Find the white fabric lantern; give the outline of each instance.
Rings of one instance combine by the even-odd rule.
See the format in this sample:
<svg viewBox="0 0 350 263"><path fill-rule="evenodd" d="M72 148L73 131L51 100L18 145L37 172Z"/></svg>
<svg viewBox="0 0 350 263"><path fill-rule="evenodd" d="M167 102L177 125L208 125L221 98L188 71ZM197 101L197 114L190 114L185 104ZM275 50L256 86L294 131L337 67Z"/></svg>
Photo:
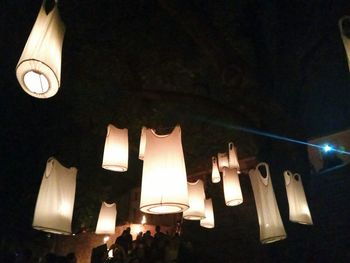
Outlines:
<svg viewBox="0 0 350 263"><path fill-rule="evenodd" d="M224 167L229 167L229 163L228 154L226 153L218 153L218 167L220 172L222 172Z"/></svg>
<svg viewBox="0 0 350 263"><path fill-rule="evenodd" d="M212 199L210 198L205 200L205 218L201 219L200 222L200 226L207 228L214 228L215 226L215 222L213 208Z"/></svg>
<svg viewBox="0 0 350 263"><path fill-rule="evenodd" d="M98 234L114 234L115 232L115 226L117 214L116 204L114 203L110 204L103 202L102 203L95 233Z"/></svg>
<svg viewBox="0 0 350 263"><path fill-rule="evenodd" d="M225 167L223 169L223 184L224 190L225 202L227 206L235 206L241 204L243 201L239 178L237 171L237 169L233 169Z"/></svg>
<svg viewBox="0 0 350 263"><path fill-rule="evenodd" d="M199 179L195 182L194 183L188 182L188 188L189 208L185 211L183 213L183 218L189 220L200 220L204 218L205 216L205 194L203 181Z"/></svg>
<svg viewBox="0 0 350 263"><path fill-rule="evenodd" d="M61 72L61 59L62 47L65 29L64 25L60 18L59 12L56 3L53 9L47 14L43 4L41 7L35 23L25 46L16 68L16 76L21 86L28 94L37 98L48 98L54 96L57 92L60 86Z"/></svg>
<svg viewBox="0 0 350 263"><path fill-rule="evenodd" d="M67 168L63 166L55 159L52 157L48 159L37 199L34 215L33 224L33 228L44 231L59 234L71 234L71 224L74 204L76 185L76 179L77 169L73 167L71 168Z"/></svg>
<svg viewBox="0 0 350 263"><path fill-rule="evenodd" d="M114 171L121 172L127 171L128 167L128 129L119 129L109 123L107 130L107 133L105 143L103 158L103 162L102 167L105 169Z"/></svg>
<svg viewBox="0 0 350 263"><path fill-rule="evenodd" d="M287 237L280 214L277 203L275 197L270 174L269 167L266 163L259 163L256 168L249 171L249 175L253 190L256 206L257 211L260 230L260 239L261 243L265 244L270 243L284 239ZM264 167L266 170L266 177L264 178L259 171L259 167Z"/></svg>
<svg viewBox="0 0 350 263"><path fill-rule="evenodd" d="M342 39L343 43L346 53L349 70L350 72L350 38L348 37L350 34L350 30L349 32L350 26L350 25L349 26L347 34L345 33L344 28L344 24L346 20L348 24L350 24L350 20L350 16L345 16L341 18L338 23L339 25L340 34Z"/></svg>
<svg viewBox="0 0 350 263"><path fill-rule="evenodd" d="M214 157L212 157L212 181L213 183L217 183L220 182L221 178L220 177L220 173L218 168L217 159Z"/></svg>
<svg viewBox="0 0 350 263"><path fill-rule="evenodd" d="M181 139L181 130L180 126L176 126L170 134L166 135L157 135L152 129L145 129L147 143L145 149L142 177L141 193L140 210L145 213L156 214L161 214L178 213L183 211L189 207L188 200L187 178Z"/></svg>
<svg viewBox="0 0 350 263"><path fill-rule="evenodd" d="M232 141L231 143L230 141L229 146L229 168L233 168L239 170L240 168L238 160L237 151Z"/></svg>
<svg viewBox="0 0 350 263"><path fill-rule="evenodd" d="M302 224L313 225L312 219L306 198L300 174L293 174L289 171L285 171L284 174L285 183L288 200L289 208L289 217L290 221Z"/></svg>
<svg viewBox="0 0 350 263"><path fill-rule="evenodd" d="M144 155L146 143L146 133L144 132L148 129L146 127L142 127L140 139L139 152L139 159L142 160L144 159Z"/></svg>

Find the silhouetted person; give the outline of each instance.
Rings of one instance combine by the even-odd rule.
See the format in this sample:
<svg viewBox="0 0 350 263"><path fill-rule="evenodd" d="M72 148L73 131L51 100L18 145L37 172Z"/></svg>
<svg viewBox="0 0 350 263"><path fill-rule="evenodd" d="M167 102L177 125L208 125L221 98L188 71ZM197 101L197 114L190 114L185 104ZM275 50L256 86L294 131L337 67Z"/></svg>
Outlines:
<svg viewBox="0 0 350 263"><path fill-rule="evenodd" d="M68 263L76 263L77 261L77 259L74 253L71 253L67 254L66 258Z"/></svg>

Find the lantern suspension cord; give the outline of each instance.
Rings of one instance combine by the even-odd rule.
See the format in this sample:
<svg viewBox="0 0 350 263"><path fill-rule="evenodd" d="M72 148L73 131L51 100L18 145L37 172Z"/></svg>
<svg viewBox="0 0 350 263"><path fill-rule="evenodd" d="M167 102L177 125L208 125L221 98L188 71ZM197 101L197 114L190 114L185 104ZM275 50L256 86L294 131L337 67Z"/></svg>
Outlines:
<svg viewBox="0 0 350 263"><path fill-rule="evenodd" d="M234 125L223 124L223 123L216 121L212 121L204 120L218 126L221 126L227 128L249 133L266 137L279 140L284 141L295 143L308 146L317 148L324 151L325 149L325 145L320 145L307 142L295 139L266 132L240 126ZM350 155L350 152L348 151L332 148L331 151L334 152L341 154Z"/></svg>

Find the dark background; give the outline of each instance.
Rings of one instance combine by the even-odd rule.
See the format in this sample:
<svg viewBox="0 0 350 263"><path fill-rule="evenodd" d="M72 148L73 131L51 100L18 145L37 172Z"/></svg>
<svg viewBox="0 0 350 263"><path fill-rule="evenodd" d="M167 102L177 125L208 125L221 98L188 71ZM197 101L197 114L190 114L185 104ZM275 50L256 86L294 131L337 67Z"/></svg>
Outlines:
<svg viewBox="0 0 350 263"><path fill-rule="evenodd" d="M348 128L350 116L349 83L349 71L337 24L340 17L350 13L350 1L166 1L91 1L60 0L58 6L66 28L62 59L61 89L53 98L41 100L28 96L16 81L15 68L40 7L41 1L23 0L3 0L0 4L0 84L1 98L0 107L1 209L1 241L15 247L21 241L28 246L45 238L44 234L31 229L31 225L35 202L46 160L53 155L66 166L74 166L79 169L73 227L76 232L82 229L94 230L101 200L116 201L132 187L140 185L142 164L137 158L140 129L143 125L154 128L160 133L168 133L177 122L182 126L183 144L188 174L210 169L212 155L225 150L229 141L235 141L240 158L251 156L270 163L276 196L288 236L287 240L264 246L259 243L257 217L249 179L241 174L242 189L245 201L239 208L224 207L222 189L217 185L207 184L207 195L214 198L216 225L214 230L200 229L197 223L184 222L184 235L193 242L200 262L294 261L317 262L346 262L350 257L347 247L350 239L348 203L349 172L347 167L325 174L310 174L305 146L274 140L233 129L232 125L255 129L302 140L307 140ZM129 129L130 147L129 170L123 175L101 169L104 140L108 123ZM288 209L282 174L285 169L301 172L315 225L310 227L293 224L288 221Z"/></svg>

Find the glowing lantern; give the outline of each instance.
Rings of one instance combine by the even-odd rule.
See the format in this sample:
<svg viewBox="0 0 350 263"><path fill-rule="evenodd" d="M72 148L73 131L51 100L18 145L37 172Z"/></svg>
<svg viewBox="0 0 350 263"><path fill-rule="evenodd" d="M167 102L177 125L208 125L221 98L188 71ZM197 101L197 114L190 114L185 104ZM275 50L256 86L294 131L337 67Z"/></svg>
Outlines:
<svg viewBox="0 0 350 263"><path fill-rule="evenodd" d="M62 47L65 29L64 25L60 18L59 12L56 3L52 10L47 14L44 7L45 0L41 7L37 18L23 51L16 68L16 72L17 78L22 88L30 95L39 98L48 98L54 96L57 92L60 86L61 70L61 59Z"/></svg>
<svg viewBox="0 0 350 263"><path fill-rule="evenodd" d="M116 205L115 203L110 204L103 202L102 203L95 233L98 234L114 234L115 232L115 226L117 214Z"/></svg>
<svg viewBox="0 0 350 263"><path fill-rule="evenodd" d="M200 220L204 218L205 216L205 197L204 186L203 181L199 179L195 182L194 183L188 182L188 189L189 205L189 209L183 212L183 217L184 219L193 220Z"/></svg>
<svg viewBox="0 0 350 263"><path fill-rule="evenodd" d="M249 171L249 175L253 190L256 206L258 217L259 224L260 228L260 241L264 244L270 243L284 239L287 237L283 224L279 211L275 197L270 174L269 167L266 163L259 163L256 168ZM264 167L266 172L266 177L263 177L259 169L260 167Z"/></svg>
<svg viewBox="0 0 350 263"><path fill-rule="evenodd" d="M214 228L215 226L214 214L213 210L212 199L210 198L205 200L205 218L201 219L200 222L200 226L207 228Z"/></svg>
<svg viewBox="0 0 350 263"><path fill-rule="evenodd" d="M222 172L224 167L229 167L229 161L227 153L218 153L218 167L220 172Z"/></svg>
<svg viewBox="0 0 350 263"><path fill-rule="evenodd" d="M290 221L302 224L313 225L312 217L311 216L305 194L300 174L293 174L289 171L285 171L284 174L285 183L287 194L289 206L289 217Z"/></svg>
<svg viewBox="0 0 350 263"><path fill-rule="evenodd" d="M105 169L114 171L121 172L127 171L128 167L128 129L119 129L109 123L107 130L107 134L105 142L102 167Z"/></svg>
<svg viewBox="0 0 350 263"><path fill-rule="evenodd" d="M224 190L225 202L227 206L235 206L240 204L244 201L243 200L240 184L239 177L237 173L237 169L233 169L225 167L224 166L223 175L223 184Z"/></svg>
<svg viewBox="0 0 350 263"><path fill-rule="evenodd" d="M350 17L348 16L343 16L339 21L339 26L340 32L344 47L346 52L348 65L350 71L350 37L349 39L350 33ZM347 30L344 30L344 24L347 23Z"/></svg>
<svg viewBox="0 0 350 263"><path fill-rule="evenodd" d="M217 159L214 157L212 157L212 181L213 183L217 183L220 182L221 178L220 179L220 174L218 168Z"/></svg>
<svg viewBox="0 0 350 263"><path fill-rule="evenodd" d="M77 169L73 167L71 168L67 168L63 166L55 159L52 157L48 159L37 199L34 215L33 224L33 228L44 231L59 234L71 234L71 224L74 204L76 184L76 179Z"/></svg>
<svg viewBox="0 0 350 263"><path fill-rule="evenodd" d="M144 159L144 155L146 143L146 133L144 132L148 129L146 127L142 127L140 139L139 152L139 159L142 160Z"/></svg>
<svg viewBox="0 0 350 263"><path fill-rule="evenodd" d="M238 170L240 169L240 168L238 160L237 151L232 142L230 142L229 145L229 168L234 168Z"/></svg>
<svg viewBox="0 0 350 263"><path fill-rule="evenodd" d="M145 130L147 144L146 142L143 167L141 193L140 210L145 213L156 214L161 214L178 213L183 211L188 208L188 199L187 178L181 139L181 130L180 126L176 126L170 134L166 135L157 135L153 130L149 129Z"/></svg>
<svg viewBox="0 0 350 263"><path fill-rule="evenodd" d="M142 225L146 224L146 217L147 216L143 215L141 222Z"/></svg>

